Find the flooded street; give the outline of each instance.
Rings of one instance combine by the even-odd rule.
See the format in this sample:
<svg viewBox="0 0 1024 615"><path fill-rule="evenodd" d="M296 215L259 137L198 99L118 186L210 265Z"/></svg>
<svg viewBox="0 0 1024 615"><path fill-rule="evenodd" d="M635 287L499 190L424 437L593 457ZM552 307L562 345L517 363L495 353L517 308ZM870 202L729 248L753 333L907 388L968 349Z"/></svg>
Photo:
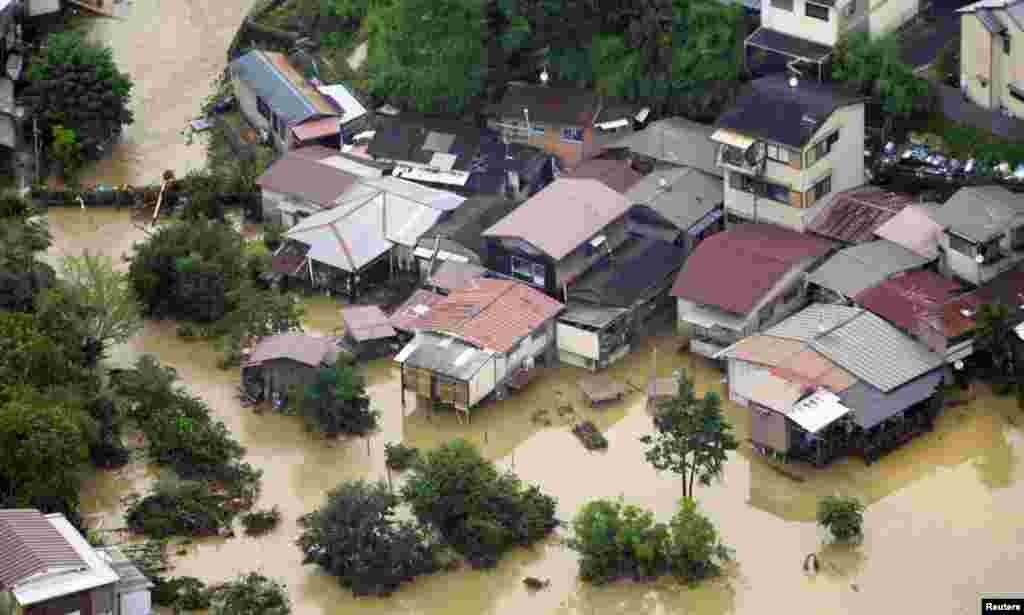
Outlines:
<svg viewBox="0 0 1024 615"><path fill-rule="evenodd" d="M690 590L668 579L652 584L621 583L595 589L576 581L576 556L553 539L531 551L517 550L491 572L463 570L420 578L388 599L354 598L314 567L301 565L296 518L320 505L326 491L344 479L385 479L384 443L401 441L425 449L459 436L475 442L486 456L558 498L560 518L568 521L589 498L625 496L629 502L651 509L662 522L671 517L681 490L675 476L657 473L645 462L639 437L652 430L640 393L633 392L620 403L597 409L583 408L574 391L581 370L562 366L548 370L522 394L479 408L471 425L461 425L450 415L432 417L401 403L397 367L385 359L367 366L366 373L372 404L382 411L382 430L372 437L327 443L303 431L300 419L243 409L234 397L239 372L216 369L217 354L205 341L182 342L171 322L148 322L139 336L112 351L111 363L128 365L145 352L176 368L190 391L201 396L248 450L246 460L264 471L260 508L279 507L284 520L270 536L199 541L174 558L175 573L215 582L254 570L286 582L296 615L346 613L463 615L582 614L867 613L976 613L978 594L1021 591L1020 556L1024 543L1023 416L1012 399L994 399L977 384L973 403L945 410L935 430L868 467L861 460L847 460L820 471L796 468L807 479L800 483L774 470L744 447L730 458L723 483L698 488L697 499L738 557L725 576ZM215 2L135 0L123 21L97 20L93 36L113 46L117 63L134 77L136 121L111 156L88 172L84 183L151 183L168 167L180 174L203 164L203 146L186 147L179 131L197 112L212 78L223 68L225 51L251 0ZM47 214L54 239L49 258L89 249L119 260L145 233L131 223L128 211L53 209ZM676 367L692 368L698 391L723 391L719 371L676 351L680 340L666 336L646 343L606 375L643 387L649 375L652 344L658 347L658 374L667 375ZM82 494L83 512L103 515L107 527L121 527L122 497L145 489L156 473L135 462L118 471L95 473ZM820 547L824 535L813 522L817 497L838 492L858 496L867 504L864 544L854 547ZM571 400L578 418L593 420L609 439L608 452L587 453L554 409ZM308 329L327 333L340 324L336 304L320 296L308 301ZM742 440L749 430L745 411L726 401L725 407ZM800 569L805 555L819 551L823 570L814 576ZM547 589L531 594L520 581L527 575L552 581ZM537 409L549 409L552 425L539 425L530 418Z"/></svg>

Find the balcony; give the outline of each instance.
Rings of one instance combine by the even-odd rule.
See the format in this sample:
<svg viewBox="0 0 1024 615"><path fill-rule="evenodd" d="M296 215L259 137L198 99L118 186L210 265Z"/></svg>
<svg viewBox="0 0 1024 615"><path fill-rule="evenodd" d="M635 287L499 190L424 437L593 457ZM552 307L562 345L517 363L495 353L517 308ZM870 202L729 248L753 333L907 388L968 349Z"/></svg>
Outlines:
<svg viewBox="0 0 1024 615"><path fill-rule="evenodd" d="M717 160L718 166L722 166L745 174L755 174L757 171L757 167L749 164L745 156L744 151L737 147L726 145L720 145Z"/></svg>

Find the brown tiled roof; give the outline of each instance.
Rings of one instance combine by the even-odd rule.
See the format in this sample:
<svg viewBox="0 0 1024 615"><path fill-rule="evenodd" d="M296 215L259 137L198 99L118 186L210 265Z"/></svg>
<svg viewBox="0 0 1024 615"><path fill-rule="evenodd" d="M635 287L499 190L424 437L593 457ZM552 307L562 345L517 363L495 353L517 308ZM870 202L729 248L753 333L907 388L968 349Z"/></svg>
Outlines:
<svg viewBox="0 0 1024 615"><path fill-rule="evenodd" d="M387 317L379 307L374 305L366 306L350 306L341 309L341 315L344 322L346 333L359 342L392 337L397 334L389 322Z"/></svg>
<svg viewBox="0 0 1024 615"><path fill-rule="evenodd" d="M359 178L354 175L304 156L289 154L277 161L255 181L263 189L285 194L294 195L325 208L334 208L335 200L355 184Z"/></svg>
<svg viewBox="0 0 1024 615"><path fill-rule="evenodd" d="M445 296L425 290L420 289L415 291L413 295L390 315L389 320L390 324L396 329L404 331L414 331L422 329L429 320L429 313L432 306L443 300Z"/></svg>
<svg viewBox="0 0 1024 615"><path fill-rule="evenodd" d="M766 295L785 274L803 261L825 256L835 246L828 241L769 224L745 224L712 236L701 242L685 263L672 288L672 295L700 304L713 306L734 314L745 315Z"/></svg>
<svg viewBox="0 0 1024 615"><path fill-rule="evenodd" d="M628 190L641 180L643 176L632 168L628 160L589 159L583 162L562 176L566 178L587 179L595 179L603 183L610 188L621 194L625 194Z"/></svg>
<svg viewBox="0 0 1024 615"><path fill-rule="evenodd" d="M888 221L914 200L911 196L874 189L858 188L836 195L831 203L815 217L808 227L809 231L833 239L849 243L857 243L872 240L877 229Z"/></svg>
<svg viewBox="0 0 1024 615"><path fill-rule="evenodd" d="M55 568L86 568L86 564L74 549L39 511L32 509L0 509L0 590L7 588L29 576Z"/></svg>
<svg viewBox="0 0 1024 615"><path fill-rule="evenodd" d="M264 338L257 343L247 361L247 365L253 365L276 359L289 359L313 367L318 367L325 358L334 350L336 343L333 339L329 338L314 337L301 334L280 334Z"/></svg>
<svg viewBox="0 0 1024 615"><path fill-rule="evenodd" d="M473 288L454 290L442 300L436 303L426 317L425 329L452 333L478 346L502 353L507 352L520 340L562 310L564 306L546 295L523 284L505 280L480 279L475 281Z"/></svg>
<svg viewBox="0 0 1024 615"><path fill-rule="evenodd" d="M937 327L941 324L944 333L948 333L947 329L953 331L955 335L963 331L962 316L957 312L956 323L951 326L945 322L943 306L951 302L954 298L963 293L964 289L954 282L934 272L926 270L919 270L899 274L858 294L855 299L858 304L906 331L914 331L918 322L923 320Z"/></svg>

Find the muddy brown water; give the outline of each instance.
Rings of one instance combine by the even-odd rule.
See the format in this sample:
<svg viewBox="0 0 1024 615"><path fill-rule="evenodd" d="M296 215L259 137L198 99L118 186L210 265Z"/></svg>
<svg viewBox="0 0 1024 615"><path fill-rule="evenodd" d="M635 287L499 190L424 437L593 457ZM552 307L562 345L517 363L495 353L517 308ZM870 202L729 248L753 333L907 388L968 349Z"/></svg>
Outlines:
<svg viewBox="0 0 1024 615"><path fill-rule="evenodd" d="M203 342L185 342L175 337L173 322L148 322L140 335L112 351L111 363L127 366L145 352L176 368L191 391L203 397L248 450L246 460L265 471L260 507L279 506L285 519L269 537L200 540L174 559L175 572L217 582L254 569L287 583L296 615L336 613L440 614L451 615L546 613L570 614L879 613L899 612L976 613L978 594L1020 591L1021 546L1024 542L1024 485L1021 481L1022 415L1011 399L994 399L985 387L975 386L971 404L946 410L934 430L869 467L852 459L819 471L797 468L805 482L788 479L744 448L729 459L723 481L700 489L696 497L738 555L723 577L691 589L666 579L653 584L618 583L604 588L590 588L576 580L576 557L554 538L532 550L517 550L488 573L465 570L420 578L388 599L354 598L313 566L303 566L295 541L298 516L319 506L326 491L344 479L385 479L383 444L398 441L425 448L459 436L475 442L485 455L558 498L560 516L567 520L590 498L623 496L667 521L681 492L678 479L647 466L638 438L652 428L639 393L600 409L584 408L572 390L580 370L564 367L549 369L522 394L480 408L470 425L401 405L396 366L385 360L366 366L370 396L383 415L382 431L367 440L324 442L304 432L297 419L243 409L234 397L238 373L216 369L217 354ZM250 0L216 2L135 0L123 21L96 21L94 36L111 44L119 64L135 77L137 121L109 161L99 163L85 183L147 183L169 167L181 172L202 164L202 148L185 146L178 132L197 111L210 79L222 68L225 50ZM55 240L50 259L87 249L118 258L145 236L124 211L55 209L47 214ZM691 369L699 391L723 391L719 371L676 350L680 340L665 335L646 342L607 375L643 386L650 371L651 347L658 347L658 375L668 375L675 366ZM93 474L82 492L83 509L102 518L106 528L121 526L122 497L145 489L159 474L139 461L120 470ZM868 504L864 543L857 547L824 547L813 515L818 496L837 492L856 495ZM555 409L573 402L577 418L593 420L609 438L608 452L586 452ZM337 305L325 297L308 299L308 329L327 333L339 325ZM742 438L749 426L742 408L724 404ZM801 570L805 555L819 552L823 569L816 575ZM522 585L524 575L551 580L549 588L533 593ZM530 420L538 409L549 409L550 426Z"/></svg>

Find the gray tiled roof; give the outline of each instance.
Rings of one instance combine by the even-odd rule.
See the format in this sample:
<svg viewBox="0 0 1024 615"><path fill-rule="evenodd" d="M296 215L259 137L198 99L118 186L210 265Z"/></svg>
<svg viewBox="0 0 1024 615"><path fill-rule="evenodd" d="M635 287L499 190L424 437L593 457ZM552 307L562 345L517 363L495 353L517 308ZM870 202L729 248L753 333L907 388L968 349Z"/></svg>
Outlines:
<svg viewBox="0 0 1024 615"><path fill-rule="evenodd" d="M714 131L713 127L677 117L671 117L655 121L643 130L631 133L608 147L625 147L638 154L671 164L687 166L721 177L722 171L716 164L716 146L709 138Z"/></svg>
<svg viewBox="0 0 1024 615"><path fill-rule="evenodd" d="M943 365L943 359L923 345L906 336L877 316L863 309L829 304L814 304L766 331L766 335L803 341L841 367L883 392L888 392Z"/></svg>
<svg viewBox="0 0 1024 615"><path fill-rule="evenodd" d="M631 204L649 207L684 232L724 201L723 181L694 168L663 166L649 174L624 194ZM667 190L661 186L661 180L667 182Z"/></svg>
<svg viewBox="0 0 1024 615"><path fill-rule="evenodd" d="M856 245L839 251L808 276L808 281L850 298L898 273L926 265L930 260L900 245L884 239Z"/></svg>
<svg viewBox="0 0 1024 615"><path fill-rule="evenodd" d="M949 230L976 241L985 241L1007 230L1007 226L1016 218L1024 216L1024 198L999 185L988 185L960 188L932 217L935 221Z"/></svg>

